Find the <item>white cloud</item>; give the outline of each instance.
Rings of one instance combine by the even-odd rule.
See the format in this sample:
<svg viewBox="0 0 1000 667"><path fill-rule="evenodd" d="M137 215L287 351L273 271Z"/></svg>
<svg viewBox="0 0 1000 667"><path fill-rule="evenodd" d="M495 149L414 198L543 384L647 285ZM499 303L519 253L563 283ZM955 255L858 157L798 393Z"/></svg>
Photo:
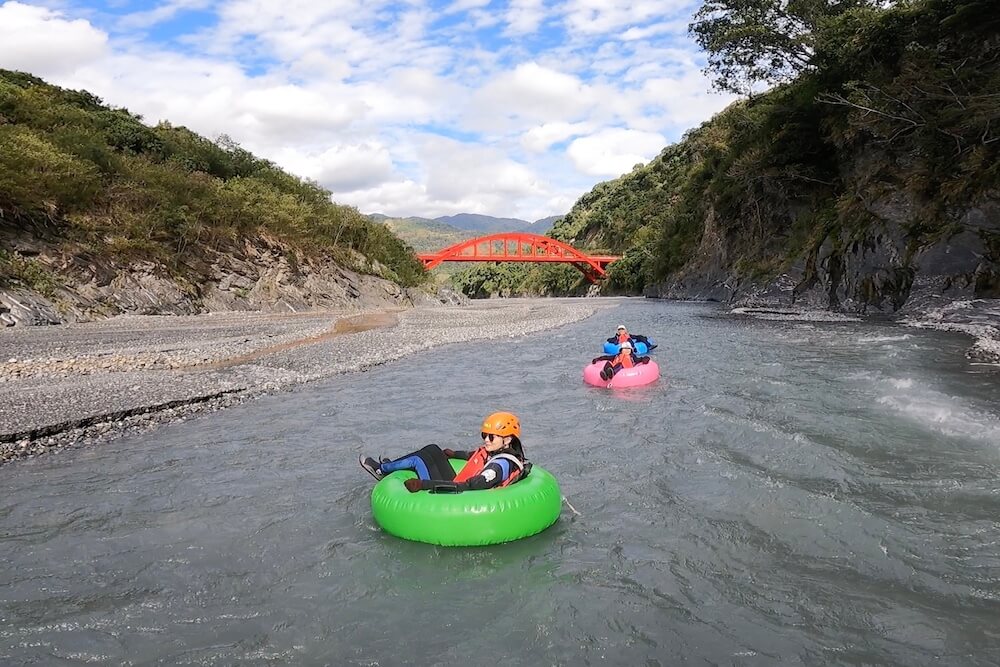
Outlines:
<svg viewBox="0 0 1000 667"><path fill-rule="evenodd" d="M536 32L546 16L543 0L511 0L504 18L507 24L505 34L513 36L528 34Z"/></svg>
<svg viewBox="0 0 1000 667"><path fill-rule="evenodd" d="M522 145L528 150L537 153L541 153L549 149L552 145L563 141L571 137L589 132L593 127L588 123L577 123L553 122L534 127L527 131L521 138Z"/></svg>
<svg viewBox="0 0 1000 667"><path fill-rule="evenodd" d="M123 30L148 28L159 23L172 19L184 10L195 9L203 9L210 4L210 0L172 0L150 10L129 14L118 23L118 29Z"/></svg>
<svg viewBox="0 0 1000 667"><path fill-rule="evenodd" d="M502 73L484 86L474 94L472 110L474 117L468 119L471 126L480 129L502 126L512 119L533 122L577 120L591 104L589 90L577 77L531 62L517 66L514 70Z"/></svg>
<svg viewBox="0 0 1000 667"><path fill-rule="evenodd" d="M644 132L620 128L609 128L586 137L578 138L572 142L566 151L578 169L585 173L597 176L618 176L628 172L638 163L644 163L659 153L667 142L664 136L658 133Z"/></svg>
<svg viewBox="0 0 1000 667"><path fill-rule="evenodd" d="M571 0L565 4L565 19L569 30L586 35L614 33L624 28L641 24L652 18L675 15L678 11L691 7L694 3L689 0Z"/></svg>
<svg viewBox="0 0 1000 667"><path fill-rule="evenodd" d="M290 85L281 85L249 90L243 95L238 104L239 108L262 124L269 125L277 129L289 129L293 135L325 128L334 129L344 129L357 120L363 120L367 109L362 101L333 102L319 90Z"/></svg>
<svg viewBox="0 0 1000 667"><path fill-rule="evenodd" d="M440 137L428 135L423 139L420 151L423 164L426 168L427 191L433 197L454 201L473 191L482 197L501 197L508 198L537 194L541 190L535 174L523 165L508 158L496 149L471 145Z"/></svg>
<svg viewBox="0 0 1000 667"><path fill-rule="evenodd" d="M646 40L652 37L667 34L672 34L676 35L685 33L689 22L688 18L679 20L659 22L643 27L631 27L621 34L621 39L624 41Z"/></svg>
<svg viewBox="0 0 1000 667"><path fill-rule="evenodd" d="M41 76L50 76L73 71L82 65L96 60L106 55L108 39L106 33L96 29L87 21L82 19L67 19L59 12L45 8L16 2L7 2L0 6L0 67L25 71Z"/></svg>
<svg viewBox="0 0 1000 667"><path fill-rule="evenodd" d="M700 71L690 70L675 77L666 77L647 80L643 85L639 96L646 106L648 112L658 125L689 128L707 119L722 109L736 98L732 94L721 95L710 92L710 83Z"/></svg>
<svg viewBox="0 0 1000 667"><path fill-rule="evenodd" d="M73 8L66 0L55 0L59 10L10 1L0 5L0 66L27 70L61 86L87 89L113 105L126 107L153 123L163 119L213 138L226 133L252 152L331 189L335 199L366 212L429 216L469 212L534 219L563 213L600 178L619 175L656 155L668 141L723 107L730 99L709 93L697 53L681 29L690 8L687 0L570 0L566 2L453 0L435 13L423 0L330 0L326 2L253 0L166 0L153 8L123 16ZM156 43L144 42L147 26L177 31L185 22L172 20L188 9L215 10L218 19Z"/></svg>
<svg viewBox="0 0 1000 667"><path fill-rule="evenodd" d="M278 154L275 159L278 164L293 172L314 180L333 192L344 193L374 188L390 180L393 172L392 158L387 148L376 142L333 146L316 155L304 154L297 151L287 150Z"/></svg>
<svg viewBox="0 0 1000 667"><path fill-rule="evenodd" d="M444 14L451 14L463 12L472 9L477 9L486 7L490 4L491 0L455 0L451 5L444 10Z"/></svg>

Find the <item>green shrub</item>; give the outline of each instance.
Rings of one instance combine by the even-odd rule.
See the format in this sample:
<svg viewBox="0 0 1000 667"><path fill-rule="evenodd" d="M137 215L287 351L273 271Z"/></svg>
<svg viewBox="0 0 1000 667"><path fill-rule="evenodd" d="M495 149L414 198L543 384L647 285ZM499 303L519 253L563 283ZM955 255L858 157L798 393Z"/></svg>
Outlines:
<svg viewBox="0 0 1000 667"><path fill-rule="evenodd" d="M0 125L0 213L29 217L40 214L51 218L91 206L100 188L100 179L94 166L62 151L54 145L29 129L10 125Z"/></svg>

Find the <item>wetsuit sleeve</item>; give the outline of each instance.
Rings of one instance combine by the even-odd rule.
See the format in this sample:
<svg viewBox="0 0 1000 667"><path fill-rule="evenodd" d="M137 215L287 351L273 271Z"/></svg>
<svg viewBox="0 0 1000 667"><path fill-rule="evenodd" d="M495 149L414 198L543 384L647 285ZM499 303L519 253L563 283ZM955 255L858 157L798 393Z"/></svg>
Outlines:
<svg viewBox="0 0 1000 667"><path fill-rule="evenodd" d="M616 358L617 355L602 355L598 357L596 357L597 360L612 361Z"/></svg>
<svg viewBox="0 0 1000 667"><path fill-rule="evenodd" d="M432 480L420 480L420 490L433 491L444 493L457 493L470 489L468 482L457 482L445 480Z"/></svg>
<svg viewBox="0 0 1000 667"><path fill-rule="evenodd" d="M618 342L616 336L611 336L613 337L609 337L607 340L608 343L616 344Z"/></svg>
<svg viewBox="0 0 1000 667"><path fill-rule="evenodd" d="M492 462L486 466L480 474L471 478L466 482L458 482L442 480L421 480L420 489L442 493L455 493L470 490L483 490L492 488L504 482L511 473L513 465L508 461L502 460Z"/></svg>
<svg viewBox="0 0 1000 667"><path fill-rule="evenodd" d="M454 458L458 459L467 460L470 458L473 452L464 450L453 450L454 454Z"/></svg>

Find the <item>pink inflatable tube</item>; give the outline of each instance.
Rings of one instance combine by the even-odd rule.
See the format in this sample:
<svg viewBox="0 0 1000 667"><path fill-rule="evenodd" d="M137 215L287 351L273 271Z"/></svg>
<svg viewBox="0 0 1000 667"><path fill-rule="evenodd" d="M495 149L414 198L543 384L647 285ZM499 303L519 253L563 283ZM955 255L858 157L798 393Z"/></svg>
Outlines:
<svg viewBox="0 0 1000 667"><path fill-rule="evenodd" d="M584 382L593 386L611 388L620 388L644 385L652 382L659 377L659 367L655 361L650 360L648 364L640 364L630 368L624 368L618 371L609 382L601 379L600 374L605 362L594 363L585 367L583 371Z"/></svg>

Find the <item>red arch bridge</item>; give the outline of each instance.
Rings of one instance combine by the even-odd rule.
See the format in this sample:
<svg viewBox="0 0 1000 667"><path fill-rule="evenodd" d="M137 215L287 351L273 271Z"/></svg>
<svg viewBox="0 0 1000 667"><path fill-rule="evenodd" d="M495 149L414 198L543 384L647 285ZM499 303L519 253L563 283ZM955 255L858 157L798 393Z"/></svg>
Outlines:
<svg viewBox="0 0 1000 667"><path fill-rule="evenodd" d="M606 267L621 256L588 255L567 244L549 237L529 233L515 232L505 232L466 240L433 253L418 253L417 257L422 261L427 269L432 269L444 262L550 262L571 264L581 271L588 281L595 283L606 275Z"/></svg>

